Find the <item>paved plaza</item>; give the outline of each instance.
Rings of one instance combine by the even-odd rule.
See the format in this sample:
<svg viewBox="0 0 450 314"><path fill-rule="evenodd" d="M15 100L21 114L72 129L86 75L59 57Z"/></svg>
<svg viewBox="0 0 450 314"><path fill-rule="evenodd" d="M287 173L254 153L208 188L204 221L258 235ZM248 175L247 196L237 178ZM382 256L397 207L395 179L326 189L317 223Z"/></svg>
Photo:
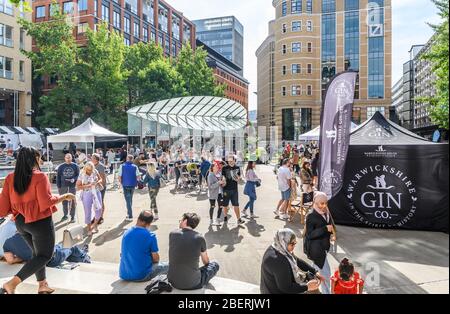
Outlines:
<svg viewBox="0 0 450 314"><path fill-rule="evenodd" d="M259 166L257 172L263 183L257 192L258 198L255 208L256 214L260 217L253 221L246 219L246 224L238 226L233 215L228 224L220 227L209 227L209 204L206 193L191 192L187 193L173 191L174 185L170 184L161 190L157 200L161 218L152 227L158 238L161 260L165 262L168 258L168 240L170 231L176 228L183 213L189 211L197 212L203 218L197 230L205 235L210 258L219 261L221 268L217 276L259 286L261 260L266 249L272 242L272 238L276 230L285 227L292 228L300 237L303 229L298 217L291 223L275 219L272 212L278 201L279 194L273 168L269 166ZM366 293L449 293L449 236L443 233L408 231L376 230L338 226L338 242L337 253L333 253L332 269L336 268L340 259L347 255L354 262L360 272L368 275ZM107 210L104 224L100 226L100 232L84 241L89 244L92 259L99 264L96 271L101 272L102 263L107 263L104 268L114 268L119 263L121 239L126 229L136 222L124 222L126 211L122 190L108 190L106 197ZM150 203L148 193L144 190L136 192L134 199L134 215L136 218L141 210L149 208ZM57 241L61 241L65 223L60 223L61 210L54 216L57 232ZM303 259L301 240L295 252ZM82 208L78 206L78 218L84 220ZM241 208L245 205L246 197L241 195ZM7 266L3 262L0 266L2 272Z"/></svg>

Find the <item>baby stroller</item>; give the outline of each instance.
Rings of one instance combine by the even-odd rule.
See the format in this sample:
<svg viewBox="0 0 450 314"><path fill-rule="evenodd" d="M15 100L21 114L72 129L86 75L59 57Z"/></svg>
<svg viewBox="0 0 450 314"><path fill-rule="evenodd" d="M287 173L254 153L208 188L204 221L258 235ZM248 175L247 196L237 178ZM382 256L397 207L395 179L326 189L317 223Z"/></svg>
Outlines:
<svg viewBox="0 0 450 314"><path fill-rule="evenodd" d="M197 187L199 183L199 168L198 164L194 163L188 163L181 166L181 188L186 189L193 189Z"/></svg>

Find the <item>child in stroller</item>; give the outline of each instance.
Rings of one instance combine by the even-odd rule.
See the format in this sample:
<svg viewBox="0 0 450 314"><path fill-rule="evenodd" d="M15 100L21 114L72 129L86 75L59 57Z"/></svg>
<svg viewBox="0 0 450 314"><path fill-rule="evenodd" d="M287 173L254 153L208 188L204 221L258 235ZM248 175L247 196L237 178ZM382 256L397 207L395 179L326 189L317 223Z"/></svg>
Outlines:
<svg viewBox="0 0 450 314"><path fill-rule="evenodd" d="M200 167L198 163L190 162L191 163L183 164L181 167L181 188L186 189L193 189L197 187L199 183Z"/></svg>

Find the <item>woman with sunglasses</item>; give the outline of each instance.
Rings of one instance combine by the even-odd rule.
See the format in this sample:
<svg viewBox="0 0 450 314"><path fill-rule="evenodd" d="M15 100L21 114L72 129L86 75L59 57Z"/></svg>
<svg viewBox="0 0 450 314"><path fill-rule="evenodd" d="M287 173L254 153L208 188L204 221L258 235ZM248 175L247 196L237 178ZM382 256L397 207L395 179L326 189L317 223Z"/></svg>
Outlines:
<svg viewBox="0 0 450 314"><path fill-rule="evenodd" d="M261 269L261 279L260 288L262 294L297 294L317 291L320 284L323 279L316 271L315 269L299 258L293 253L297 242L295 233L290 229L281 229L276 234L274 238L274 242L266 251L263 258Z"/></svg>

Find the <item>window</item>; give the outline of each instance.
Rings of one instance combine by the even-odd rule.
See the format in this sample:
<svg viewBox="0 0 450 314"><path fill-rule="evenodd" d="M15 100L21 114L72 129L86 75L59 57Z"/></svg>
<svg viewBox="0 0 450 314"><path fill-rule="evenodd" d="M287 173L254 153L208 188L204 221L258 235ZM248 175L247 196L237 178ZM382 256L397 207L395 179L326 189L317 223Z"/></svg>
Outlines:
<svg viewBox="0 0 450 314"><path fill-rule="evenodd" d="M302 90L301 85L292 85L291 88L291 95L294 96L301 96Z"/></svg>
<svg viewBox="0 0 450 314"><path fill-rule="evenodd" d="M287 69L286 65L283 65L282 68L282 75L286 75L287 71Z"/></svg>
<svg viewBox="0 0 450 314"><path fill-rule="evenodd" d="M282 53L285 54L287 53L287 47L284 43L282 46Z"/></svg>
<svg viewBox="0 0 450 314"><path fill-rule="evenodd" d="M136 14L137 14L137 9L138 5L137 4L137 0L125 0L125 8Z"/></svg>
<svg viewBox="0 0 450 314"><path fill-rule="evenodd" d="M312 108L291 108L289 109L282 109L282 139L285 141L299 141L300 135L304 134L312 129Z"/></svg>
<svg viewBox="0 0 450 314"><path fill-rule="evenodd" d="M312 96L312 85L307 85L307 94L308 96Z"/></svg>
<svg viewBox="0 0 450 314"><path fill-rule="evenodd" d="M372 118L375 114L376 112L380 112L384 117L385 115L385 107L368 107L367 110L367 118L368 120Z"/></svg>
<svg viewBox="0 0 450 314"><path fill-rule="evenodd" d="M0 25L0 45L2 45L8 47L13 47L13 40L12 27L7 25L1 24Z"/></svg>
<svg viewBox="0 0 450 314"><path fill-rule="evenodd" d="M6 14L11 15L13 16L14 14L13 6L9 0L0 0L0 12L2 12Z"/></svg>
<svg viewBox="0 0 450 314"><path fill-rule="evenodd" d="M19 61L19 80L23 82L25 81L24 66L24 61Z"/></svg>
<svg viewBox="0 0 450 314"><path fill-rule="evenodd" d="M156 42L156 32L153 28L151 32L151 36L150 38L152 42Z"/></svg>
<svg viewBox="0 0 450 314"><path fill-rule="evenodd" d="M94 16L98 17L98 1L96 0L94 0Z"/></svg>
<svg viewBox="0 0 450 314"><path fill-rule="evenodd" d="M308 53L312 53L312 44L313 43L309 42L308 41L307 48Z"/></svg>
<svg viewBox="0 0 450 314"><path fill-rule="evenodd" d="M46 7L44 6L39 6L37 7L36 8L36 18L44 18L46 15Z"/></svg>
<svg viewBox="0 0 450 314"><path fill-rule="evenodd" d="M172 35L176 40L180 40L180 18L174 15L172 19Z"/></svg>
<svg viewBox="0 0 450 314"><path fill-rule="evenodd" d="M60 5L57 3L52 3L50 6L50 16L54 16L56 14L54 13L60 12Z"/></svg>
<svg viewBox="0 0 450 314"><path fill-rule="evenodd" d="M308 32L312 32L313 30L313 28L312 21L310 20L307 21L307 25L306 27Z"/></svg>
<svg viewBox="0 0 450 314"><path fill-rule="evenodd" d="M293 21L292 24L292 31L294 32L298 31L301 31L302 26L302 22L300 21Z"/></svg>
<svg viewBox="0 0 450 314"><path fill-rule="evenodd" d="M287 94L287 89L284 85L282 88L282 96L286 96Z"/></svg>
<svg viewBox="0 0 450 314"><path fill-rule="evenodd" d="M285 33L287 32L287 26L288 25L284 24L282 26L282 32Z"/></svg>
<svg viewBox="0 0 450 314"><path fill-rule="evenodd" d="M293 14L297 14L302 13L302 0L291 0L291 13Z"/></svg>
<svg viewBox="0 0 450 314"><path fill-rule="evenodd" d="M109 23L109 7L102 4L102 20L103 20L108 23Z"/></svg>
<svg viewBox="0 0 450 314"><path fill-rule="evenodd" d="M154 22L154 7L153 0L143 0L143 20L149 22L153 24Z"/></svg>
<svg viewBox="0 0 450 314"><path fill-rule="evenodd" d="M313 8L312 4L313 0L307 0L306 5L306 11L309 15L310 13L311 15Z"/></svg>
<svg viewBox="0 0 450 314"><path fill-rule="evenodd" d="M87 0L78 0L78 11L86 11L88 8L87 4Z"/></svg>
<svg viewBox="0 0 450 314"><path fill-rule="evenodd" d="M128 34L132 33L131 32L131 28L130 19L129 17L124 17L124 32Z"/></svg>
<svg viewBox="0 0 450 314"><path fill-rule="evenodd" d="M143 31L143 40L144 42L148 42L149 41L148 30L148 26L144 26Z"/></svg>
<svg viewBox="0 0 450 314"><path fill-rule="evenodd" d="M286 16L287 14L287 4L286 0L284 0L282 3L282 16Z"/></svg>
<svg viewBox="0 0 450 314"><path fill-rule="evenodd" d="M78 29L77 27L78 31L77 30L78 34L82 34L86 33L89 27L89 24L87 23L81 23L79 24L78 25Z"/></svg>
<svg viewBox="0 0 450 314"><path fill-rule="evenodd" d="M69 1L71 2L64 2L63 5L63 13L68 14L72 14L74 11L74 7L73 2Z"/></svg>
<svg viewBox="0 0 450 314"><path fill-rule="evenodd" d="M113 23L114 27L120 29L121 27L121 16L119 12L113 11Z"/></svg>
<svg viewBox="0 0 450 314"><path fill-rule="evenodd" d="M359 107L355 107L353 108L352 117L352 122L353 122L359 125L362 121L361 117L361 108Z"/></svg>
<svg viewBox="0 0 450 314"><path fill-rule="evenodd" d="M13 75L12 64L13 60L10 58L0 56L0 78L13 79Z"/></svg>
<svg viewBox="0 0 450 314"><path fill-rule="evenodd" d="M296 42L292 43L292 51L293 53L297 53L301 52L301 43L299 42Z"/></svg>
<svg viewBox="0 0 450 314"><path fill-rule="evenodd" d="M139 38L140 36L140 27L139 23L135 22L134 23L134 28L133 33L134 37Z"/></svg>
<svg viewBox="0 0 450 314"><path fill-rule="evenodd" d="M168 29L168 13L169 15L168 9L161 5L159 9L159 23L158 28L163 31L167 33Z"/></svg>
<svg viewBox="0 0 450 314"><path fill-rule="evenodd" d="M126 46L130 46L130 39L125 37L124 39L124 43Z"/></svg>
<svg viewBox="0 0 450 314"><path fill-rule="evenodd" d="M20 32L20 36L19 40L20 44L20 49L24 50L25 48L25 32L21 27Z"/></svg>
<svg viewBox="0 0 450 314"><path fill-rule="evenodd" d="M307 72L308 74L312 74L312 64L307 64Z"/></svg>
<svg viewBox="0 0 450 314"><path fill-rule="evenodd" d="M292 64L291 69L292 67L292 74L301 74L301 64Z"/></svg>

